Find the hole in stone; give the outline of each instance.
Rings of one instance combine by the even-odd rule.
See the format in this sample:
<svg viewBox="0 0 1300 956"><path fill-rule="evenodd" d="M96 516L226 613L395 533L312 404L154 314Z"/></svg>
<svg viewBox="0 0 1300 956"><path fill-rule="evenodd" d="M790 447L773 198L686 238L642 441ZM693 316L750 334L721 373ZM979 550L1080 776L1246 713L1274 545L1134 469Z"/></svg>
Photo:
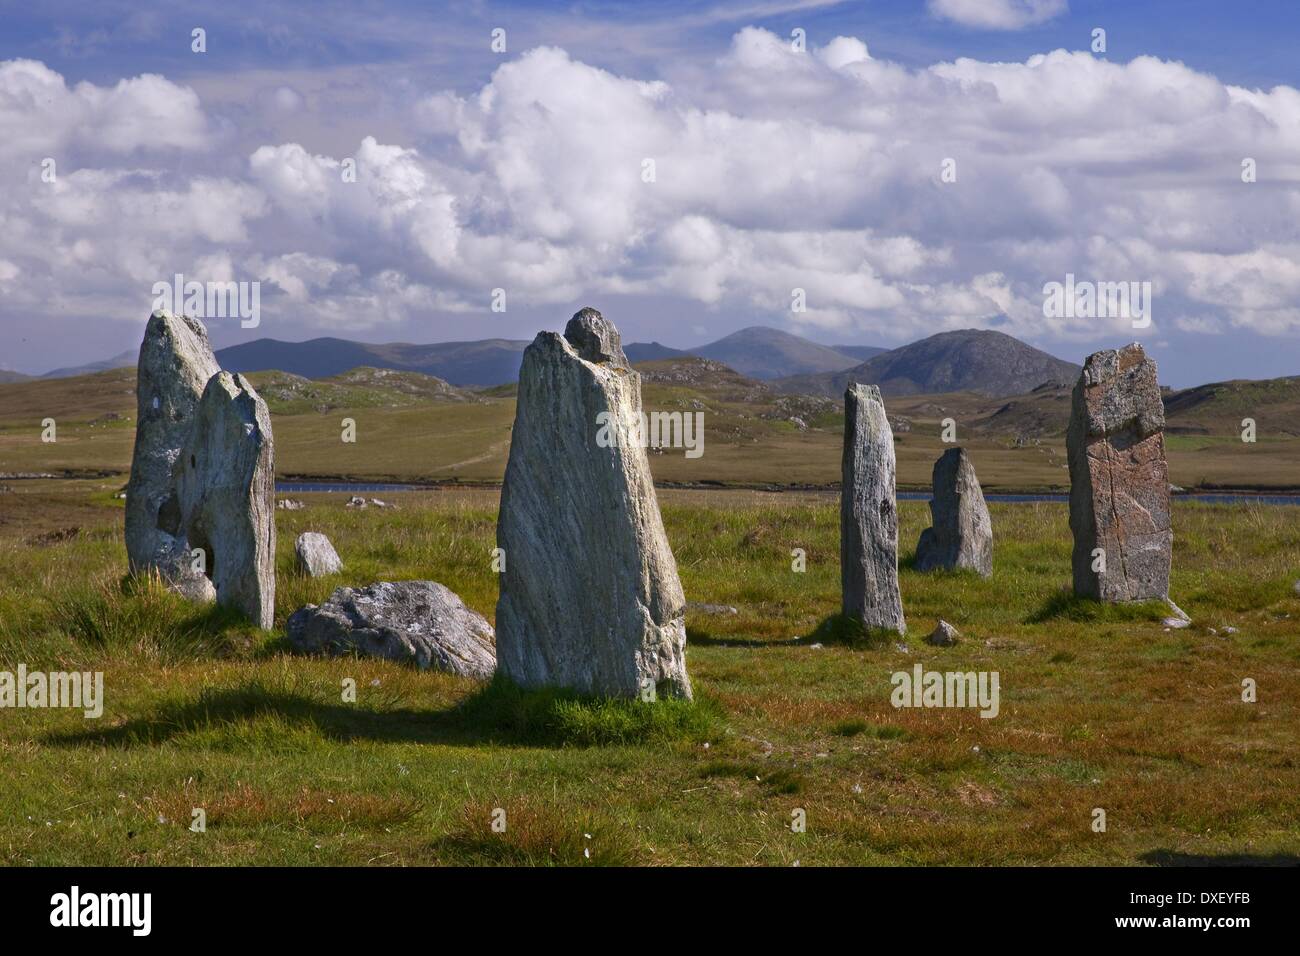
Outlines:
<svg viewBox="0 0 1300 956"><path fill-rule="evenodd" d="M161 505L158 512L156 526L174 537L179 533L181 518L181 512L178 497L174 492Z"/></svg>
<svg viewBox="0 0 1300 956"><path fill-rule="evenodd" d="M187 533L190 549L202 549L204 556L204 573L213 583L215 588L219 589L215 576L215 554L205 534L195 527L191 527Z"/></svg>

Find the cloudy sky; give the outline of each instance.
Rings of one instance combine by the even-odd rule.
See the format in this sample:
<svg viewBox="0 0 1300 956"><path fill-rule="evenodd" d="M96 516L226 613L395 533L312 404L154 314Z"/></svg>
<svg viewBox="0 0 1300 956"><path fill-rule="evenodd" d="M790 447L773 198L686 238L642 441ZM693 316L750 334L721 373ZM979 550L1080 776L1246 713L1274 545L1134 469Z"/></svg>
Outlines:
<svg viewBox="0 0 1300 956"><path fill-rule="evenodd" d="M377 342L530 337L588 304L603 310L632 339L689 348L752 324L779 326L821 342L894 346L951 328L997 328L1076 362L1090 351L1140 338L1156 356L1167 384L1300 373L1300 9L1292 0L1101 2L1097 0L725 0L721 3L261 3L235 14L227 2L60 2L0 4L0 366L30 372L105 358L137 344L159 280L260 281L261 326L209 321L217 346L264 336L293 340L329 335ZM1070 273L1078 280L1152 283L1152 326L1137 332L1127 318L1044 318L1043 286ZM794 288L806 290L806 312L791 312ZM505 312L492 312L492 289L505 289ZM1093 52L1095 29L1105 30L1105 52ZM194 52L194 29L203 29L206 52Z"/></svg>

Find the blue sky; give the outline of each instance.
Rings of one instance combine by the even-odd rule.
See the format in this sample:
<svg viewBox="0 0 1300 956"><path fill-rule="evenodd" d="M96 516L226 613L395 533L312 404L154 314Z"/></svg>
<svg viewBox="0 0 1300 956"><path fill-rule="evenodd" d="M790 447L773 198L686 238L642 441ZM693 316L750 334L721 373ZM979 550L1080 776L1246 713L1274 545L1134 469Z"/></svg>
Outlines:
<svg viewBox="0 0 1300 956"><path fill-rule="evenodd" d="M68 3L0 4L0 172L25 185L0 202L0 318L8 345L0 365L30 372L107 357L138 341L154 279L257 280L264 286L259 328L210 321L218 346L263 335L290 340L329 335L383 342L530 336L587 303L601 308L632 339L689 347L750 324L777 325L819 341L895 345L954 327L997 327L1070 360L1139 337L1157 357L1169 384L1300 373L1300 210L1298 4L1287 2L980 0L808 3L749 0L721 4L263 3L238 11L217 3ZM1056 323L1041 316L1042 285L1070 274L1098 281L1152 281L1154 324L1140 334L1104 317ZM354 190L337 185L338 162L357 159L364 174ZM492 288L504 288L511 306L495 314L487 306ZM809 311L791 314L790 289L806 288ZM1259 162L1258 181L1241 182L1242 158ZM1093 28L1106 30L1106 53L1089 52ZM192 28L206 30L207 52L191 52ZM653 184L637 176L646 157L659 164ZM954 159L957 182L942 183L938 164ZM793 29L806 31L807 52L789 50ZM46 159L57 161L58 182L39 180ZM488 48L496 27L506 30L506 52Z"/></svg>

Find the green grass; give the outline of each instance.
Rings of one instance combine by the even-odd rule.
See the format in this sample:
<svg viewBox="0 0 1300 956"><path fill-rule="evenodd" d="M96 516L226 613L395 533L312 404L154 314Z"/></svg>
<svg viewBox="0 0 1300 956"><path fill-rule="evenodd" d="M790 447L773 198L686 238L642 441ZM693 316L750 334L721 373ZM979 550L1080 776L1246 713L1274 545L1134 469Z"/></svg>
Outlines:
<svg viewBox="0 0 1300 956"><path fill-rule="evenodd" d="M1284 862L1300 856L1300 595L1300 512L1286 508L1176 505L1173 595L1195 624L1166 632L1154 607L1104 608L1069 598L1070 545L1064 505L994 505L995 576L917 573L907 561L927 518L924 502L900 503L901 582L909 631L889 639L823 640L839 611L838 506L831 494L661 491L663 515L689 601L735 606L737 615L688 615L688 665L697 701L597 702L355 659L308 659L288 654L281 634L287 614L340 586L416 577L438 579L491 619L498 587L491 566L497 498L487 489L391 495L401 510L345 510L344 495L304 495L306 511L278 512L277 628L264 633L229 613L192 607L147 581L126 582L116 482L19 482L0 498L0 668L103 670L106 708L100 721L62 710L0 710L0 864L529 864L1144 864L1191 858ZM892 708L890 675L919 663L927 669L1000 672L1001 714L987 721L972 711ZM301 579L292 569L292 541L304 529L328 533L346 564L334 579ZM922 640L941 616L962 631L956 647L932 648ZM1107 808L1108 833L1091 832L1092 808ZM207 833L188 830L194 807L207 811ZM1257 682L1258 703L1241 702L1241 680ZM807 572L792 572L790 550L806 550ZM807 833L790 830L794 810L806 811ZM341 697L346 678L359 689L355 704ZM506 832L491 829L496 811L505 812Z"/></svg>

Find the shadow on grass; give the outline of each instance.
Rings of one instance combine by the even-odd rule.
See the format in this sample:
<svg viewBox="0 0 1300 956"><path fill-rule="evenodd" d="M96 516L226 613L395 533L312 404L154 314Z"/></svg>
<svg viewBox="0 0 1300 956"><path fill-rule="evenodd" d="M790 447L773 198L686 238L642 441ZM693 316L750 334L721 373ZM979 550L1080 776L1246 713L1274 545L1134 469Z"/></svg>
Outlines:
<svg viewBox="0 0 1300 956"><path fill-rule="evenodd" d="M1159 600L1113 604L1105 603L1094 599L1078 597L1067 588L1054 593L1035 611L1024 620L1028 624L1036 624L1059 620L1086 623L1117 623L1137 621L1159 621L1173 613L1168 604Z"/></svg>
<svg viewBox="0 0 1300 956"><path fill-rule="evenodd" d="M835 614L826 618L807 636L799 639L797 643L803 645L816 643L841 645L855 649L878 649L888 646L891 642L901 640L903 636L894 631L881 629L869 629L858 619L840 614Z"/></svg>
<svg viewBox="0 0 1300 956"><path fill-rule="evenodd" d="M788 646L793 642L788 639L760 640L751 638L729 637L718 637L687 624L686 631L686 646L713 647L749 648L758 648Z"/></svg>
<svg viewBox="0 0 1300 956"><path fill-rule="evenodd" d="M1293 867L1300 866L1300 855L1281 853L1266 856L1254 854L1231 854L1213 855L1187 854L1161 848L1144 854L1140 858L1143 862L1156 866L1185 867L1189 866L1212 867L1238 867L1242 866L1259 867Z"/></svg>
<svg viewBox="0 0 1300 956"><path fill-rule="evenodd" d="M436 711L393 708L373 709L323 698L312 693L250 681L230 687L204 689L195 700L163 704L151 714L107 728L48 735L45 742L57 746L152 747L189 734L232 729L261 719L311 728L324 738L336 742L367 741L461 745L506 744L540 747L622 745L708 739L715 729L722 709L708 697L690 701L667 698L654 702L586 697L556 689L524 690L500 677L450 708Z"/></svg>

